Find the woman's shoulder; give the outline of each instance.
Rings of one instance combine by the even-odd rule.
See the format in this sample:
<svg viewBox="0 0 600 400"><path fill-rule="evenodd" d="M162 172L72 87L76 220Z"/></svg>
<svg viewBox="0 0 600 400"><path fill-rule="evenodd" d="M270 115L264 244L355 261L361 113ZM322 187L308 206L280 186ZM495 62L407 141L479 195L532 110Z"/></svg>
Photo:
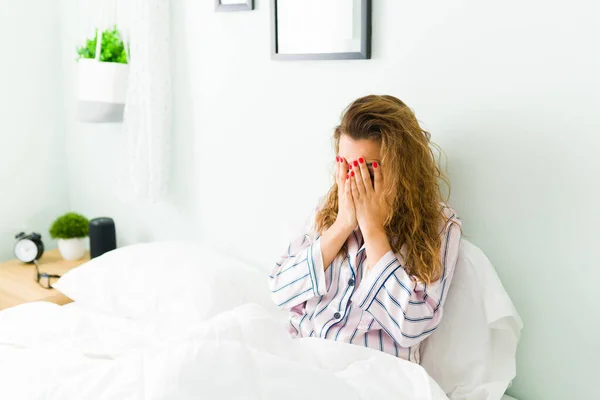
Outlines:
<svg viewBox="0 0 600 400"><path fill-rule="evenodd" d="M451 223L455 223L460 226L462 223L456 210L450 205L444 202L440 202L441 212L443 219L441 223L445 226Z"/></svg>

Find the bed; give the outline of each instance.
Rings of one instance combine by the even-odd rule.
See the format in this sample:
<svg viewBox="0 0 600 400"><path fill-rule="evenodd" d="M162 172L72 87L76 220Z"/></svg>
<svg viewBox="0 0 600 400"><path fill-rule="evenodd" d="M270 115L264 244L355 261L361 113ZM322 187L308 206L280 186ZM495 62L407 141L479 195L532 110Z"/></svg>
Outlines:
<svg viewBox="0 0 600 400"><path fill-rule="evenodd" d="M421 366L363 347L318 338L292 339L288 336L287 315L274 307L270 299L265 271L208 247L192 242L161 242L128 246L106 254L64 275L54 287L76 301L65 306L42 302L30 303L0 311L0 399L178 399L207 398L230 399L305 399L310 398L499 400L515 375L514 360L521 322L493 269L481 251L467 241L463 241L455 278L446 305L446 315L437 332L423 343L423 361ZM197 260L182 256L201 253ZM459 327L469 326L468 336Z"/></svg>

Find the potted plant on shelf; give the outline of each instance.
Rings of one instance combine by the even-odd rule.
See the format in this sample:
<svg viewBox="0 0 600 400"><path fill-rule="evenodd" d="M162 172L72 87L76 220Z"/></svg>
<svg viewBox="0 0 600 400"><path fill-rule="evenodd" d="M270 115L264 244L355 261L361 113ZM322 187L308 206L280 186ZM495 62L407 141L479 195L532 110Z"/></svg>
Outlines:
<svg viewBox="0 0 600 400"><path fill-rule="evenodd" d="M126 99L129 73L128 58L128 49L118 28L115 26L100 33L97 28L95 37L87 39L85 44L77 49L78 56L79 86L79 119L88 122L122 122Z"/></svg>
<svg viewBox="0 0 600 400"><path fill-rule="evenodd" d="M88 234L89 226L89 222L87 218L79 214L73 212L69 212L56 219L50 228L50 236L54 239L58 239L58 247L62 257L66 260L76 260L83 257L86 249L85 245Z"/></svg>

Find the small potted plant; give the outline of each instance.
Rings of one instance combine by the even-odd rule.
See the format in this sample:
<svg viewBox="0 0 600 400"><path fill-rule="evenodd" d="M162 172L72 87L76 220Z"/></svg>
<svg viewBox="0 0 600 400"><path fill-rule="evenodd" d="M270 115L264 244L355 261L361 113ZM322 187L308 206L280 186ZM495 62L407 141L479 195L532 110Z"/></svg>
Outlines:
<svg viewBox="0 0 600 400"><path fill-rule="evenodd" d="M123 120L127 92L129 72L128 59L128 49L118 28L115 26L100 33L97 28L94 37L87 39L84 45L77 49L78 56L79 88L79 119L88 122L118 122Z"/></svg>
<svg viewBox="0 0 600 400"><path fill-rule="evenodd" d="M65 260L76 260L83 257L86 249L85 245L88 234L89 226L89 222L87 218L79 214L73 212L69 212L56 219L52 225L49 232L51 237L58 240L58 245L60 253Z"/></svg>

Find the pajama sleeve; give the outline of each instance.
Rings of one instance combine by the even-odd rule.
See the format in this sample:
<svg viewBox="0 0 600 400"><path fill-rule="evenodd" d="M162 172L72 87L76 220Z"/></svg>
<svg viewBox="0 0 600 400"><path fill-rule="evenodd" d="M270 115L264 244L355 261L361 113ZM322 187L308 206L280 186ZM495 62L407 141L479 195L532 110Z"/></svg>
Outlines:
<svg viewBox="0 0 600 400"><path fill-rule="evenodd" d="M444 302L451 282L458 254L461 233L459 220L453 216L445 226L442 235L440 254L443 271L440 279L428 285L418 282L407 273L403 265L403 259L400 255L390 251L377 261L363 279L352 298L353 303L370 314L392 338L398 344L403 347L410 347L420 342L433 332L441 321Z"/></svg>
<svg viewBox="0 0 600 400"><path fill-rule="evenodd" d="M285 309L290 309L316 296L322 296L327 292L326 287L320 237L312 239L309 235L305 234L290 243L286 252L272 269L269 278L269 284L273 300L278 307Z"/></svg>

